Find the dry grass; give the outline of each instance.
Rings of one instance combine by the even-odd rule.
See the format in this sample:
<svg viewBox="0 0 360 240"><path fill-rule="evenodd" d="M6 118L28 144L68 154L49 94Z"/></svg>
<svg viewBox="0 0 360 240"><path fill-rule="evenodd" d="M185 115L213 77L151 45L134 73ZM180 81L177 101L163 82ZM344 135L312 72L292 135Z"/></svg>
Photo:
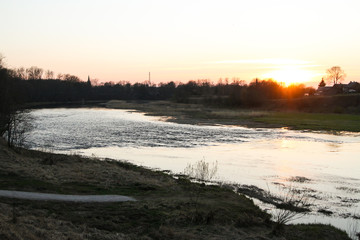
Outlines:
<svg viewBox="0 0 360 240"><path fill-rule="evenodd" d="M283 236L271 236L271 230L274 223L269 220L270 216L254 205L252 201L243 196L217 186L204 186L195 212L192 201L189 201L189 185L195 185L187 179L176 179L164 173L149 170L126 163L108 160L104 161L88 158L84 158L74 155L70 156L19 149L17 151L7 148L1 141L0 146L0 188L30 191L87 194L120 194L136 197L138 202L107 203L97 204L18 200L5 198L0 198L0 239L144 239L283 239ZM339 232L334 239L347 239L345 234ZM303 233L305 240L307 235Z"/></svg>
<svg viewBox="0 0 360 240"><path fill-rule="evenodd" d="M163 117L163 120L180 123L206 125L235 125L251 127L273 127L276 125L260 123L251 119L266 116L270 113L266 111L240 109L232 109L209 107L198 104L190 104L176 103L168 101L149 101L139 102L129 101L131 102L117 100L113 100L106 103L105 106L109 108L122 109L133 109L144 112L148 115Z"/></svg>
<svg viewBox="0 0 360 240"><path fill-rule="evenodd" d="M238 119L246 118L250 118L261 117L266 116L270 114L268 111L252 110L234 110L224 109L221 109L212 111L212 112L213 115L218 117L219 118L225 118L223 119L232 118L240 118Z"/></svg>
<svg viewBox="0 0 360 240"><path fill-rule="evenodd" d="M255 109L243 109L235 108L231 109L225 108L206 107L199 104L184 104L167 101L156 101L130 102L114 100L105 104L105 107L123 109L133 109L144 112L149 115L158 116L162 116L164 120L174 122L190 124L221 125L233 125L249 127L274 128L275 127L286 127L292 129L297 129L335 131L348 131L359 132L360 128L358 123L360 119L360 115L348 114L314 113L309 113L293 111L270 111Z"/></svg>
<svg viewBox="0 0 360 240"><path fill-rule="evenodd" d="M47 153L37 151L21 150L21 156L10 149L3 147L0 150L0 172L11 172L12 175L48 183L54 186L59 186L59 188L47 189L53 191L64 191L68 190L72 193L82 193L81 184L83 184L85 190L90 192L91 188L85 188L85 185L94 186L93 192L97 186L100 189L110 189L115 187L130 186L135 183L143 188L147 186L152 186L152 188L169 188L174 186L174 180L171 178L153 177L156 175L160 175L155 172L145 170L141 171L141 169L131 164L108 160L100 161L96 159L86 158L74 155L66 155ZM74 189L66 188L66 184L73 185L72 183L77 183L78 187ZM28 188L34 187L35 191L37 186L22 186Z"/></svg>

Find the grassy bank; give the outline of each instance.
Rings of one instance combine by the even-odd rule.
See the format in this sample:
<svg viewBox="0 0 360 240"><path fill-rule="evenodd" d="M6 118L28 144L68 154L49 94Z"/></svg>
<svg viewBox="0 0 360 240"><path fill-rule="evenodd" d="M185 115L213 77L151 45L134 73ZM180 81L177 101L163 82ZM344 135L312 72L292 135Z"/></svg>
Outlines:
<svg viewBox="0 0 360 240"><path fill-rule="evenodd" d="M109 203L98 204L19 200L0 198L0 233L1 239L348 239L345 233L329 226L315 225L284 226L283 230L274 234L274 224L267 213L262 211L243 195L235 194L232 190L214 186L208 186L192 183L185 178L175 178L165 173L142 168L125 162L118 162L110 160L101 160L72 156L54 154L20 149L16 152L0 143L0 189L72 194L120 194L134 197L139 201L133 202ZM194 199L194 192L199 197Z"/></svg>
<svg viewBox="0 0 360 240"><path fill-rule="evenodd" d="M279 111L280 107L274 108L278 110L261 109L221 108L211 107L200 104L190 104L177 103L169 101L131 101L113 100L107 102L101 101L54 103L35 103L26 105L29 108L50 108L65 107L69 108L86 107L105 107L117 109L129 109L144 112L148 115L163 117L163 120L180 123L204 125L235 125L249 127L272 128L280 128L285 127L290 129L305 130L327 131L331 132L336 131L341 131L360 132L360 114L313 113L305 112L300 110L284 111Z"/></svg>
<svg viewBox="0 0 360 240"><path fill-rule="evenodd" d="M109 108L130 109L135 109L144 112L149 115L158 116L163 116L165 120L181 123L198 124L207 124L236 125L251 127L286 127L291 129L308 130L339 131L345 131L360 132L360 115L350 114L316 113L309 113L292 111L288 112L270 111L258 109L253 110L249 109L232 109L208 107L198 104L183 104L164 101L136 102L130 102L113 100L108 102L104 106Z"/></svg>
<svg viewBox="0 0 360 240"><path fill-rule="evenodd" d="M266 115L254 118L254 121L271 124L288 127L293 129L306 130L314 130L337 131L343 131L360 132L360 115L340 114L311 113L289 112L272 112Z"/></svg>

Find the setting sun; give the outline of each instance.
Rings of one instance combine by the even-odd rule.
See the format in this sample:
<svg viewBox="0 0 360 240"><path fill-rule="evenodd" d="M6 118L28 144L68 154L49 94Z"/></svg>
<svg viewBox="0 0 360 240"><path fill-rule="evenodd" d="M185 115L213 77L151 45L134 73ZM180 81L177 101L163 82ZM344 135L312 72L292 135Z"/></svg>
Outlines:
<svg viewBox="0 0 360 240"><path fill-rule="evenodd" d="M297 67L284 67L284 68L277 70L269 72L263 75L264 78L271 78L277 81L283 83L287 86L293 84L298 84L312 81L312 78L318 75L308 70L301 69Z"/></svg>

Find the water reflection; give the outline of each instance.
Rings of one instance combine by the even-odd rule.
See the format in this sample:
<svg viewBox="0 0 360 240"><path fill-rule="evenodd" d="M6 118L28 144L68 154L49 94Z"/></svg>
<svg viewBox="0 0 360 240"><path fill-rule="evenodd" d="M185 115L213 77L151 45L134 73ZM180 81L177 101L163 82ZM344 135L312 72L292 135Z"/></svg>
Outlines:
<svg viewBox="0 0 360 240"><path fill-rule="evenodd" d="M284 139L282 141L281 139L280 146L281 144L281 149L285 149L288 148L292 149L295 148L294 142Z"/></svg>

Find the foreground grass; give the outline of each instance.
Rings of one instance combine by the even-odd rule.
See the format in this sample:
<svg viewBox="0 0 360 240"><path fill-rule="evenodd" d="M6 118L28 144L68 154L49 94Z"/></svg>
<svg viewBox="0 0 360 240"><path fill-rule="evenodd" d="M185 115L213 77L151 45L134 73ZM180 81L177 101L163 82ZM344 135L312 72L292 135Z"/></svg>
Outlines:
<svg viewBox="0 0 360 240"><path fill-rule="evenodd" d="M317 225L284 226L284 230L274 235L273 231L274 223L270 221L270 216L261 210L250 200L243 195L236 194L231 190L215 186L207 186L193 183L182 177L176 178L159 171L154 171L136 166L125 162L92 159L75 156L60 155L35 151L20 149L16 152L8 148L1 142L0 147L0 188L5 189L72 194L120 194L135 197L138 202L104 203L72 203L44 201L31 201L0 198L0 239L7 239L192 239L348 239L345 233L329 226ZM200 197L195 201L194 193Z"/></svg>
<svg viewBox="0 0 360 240"><path fill-rule="evenodd" d="M109 108L132 109L144 112L149 115L156 116L163 116L164 120L181 123L196 124L207 124L236 125L250 127L276 128L285 127L292 129L305 130L340 131L360 132L360 115L343 114L323 113L287 112L270 111L258 109L231 109L207 107L199 104L183 104L164 101L130 102L113 100L104 105Z"/></svg>

